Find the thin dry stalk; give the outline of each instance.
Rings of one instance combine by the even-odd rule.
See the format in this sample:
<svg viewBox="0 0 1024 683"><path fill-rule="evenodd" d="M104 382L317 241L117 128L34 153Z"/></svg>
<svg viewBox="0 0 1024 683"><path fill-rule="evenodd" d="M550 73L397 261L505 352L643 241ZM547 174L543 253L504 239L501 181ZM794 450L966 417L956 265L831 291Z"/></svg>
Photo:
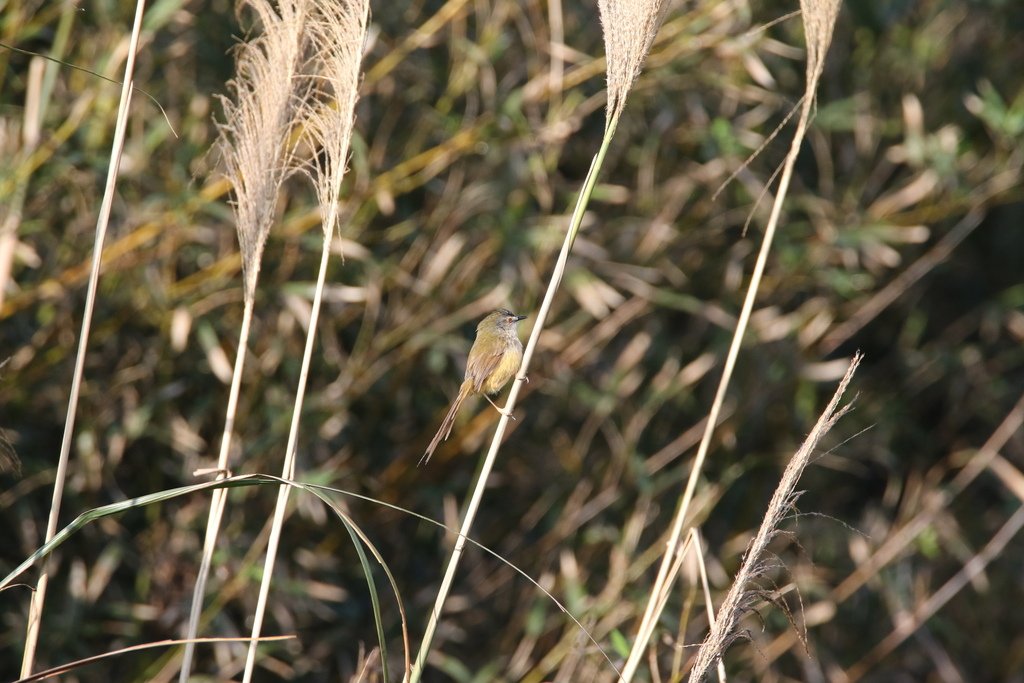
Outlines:
<svg viewBox="0 0 1024 683"><path fill-rule="evenodd" d="M706 608L709 626L712 630L715 628L717 622L713 606L713 602L710 589L702 545L696 528L692 528L689 539L697 551L696 556L698 563L700 580ZM717 674L721 683L725 683L727 679L723 662L719 659L717 663Z"/></svg>
<svg viewBox="0 0 1024 683"><path fill-rule="evenodd" d="M603 0L600 4L607 51L608 104L604 137L585 179L532 331L524 351L523 359L466 508L465 517L451 555L410 676L410 683L417 683L421 678L435 631L476 514L522 385L526 379L529 366L553 300L563 277L566 264L615 131L629 91L645 60L665 11L665 0L631 3L625 0Z"/></svg>
<svg viewBox="0 0 1024 683"><path fill-rule="evenodd" d="M889 536L877 549L823 599L807 608L808 613L819 611L824 605L837 605L847 600L903 553L941 513L949 508L960 494L980 475L995 463L1000 451L1024 427L1024 393L991 435L949 484L929 497L923 509ZM766 667L796 643L798 638L791 630L781 635L764 650L759 666Z"/></svg>
<svg viewBox="0 0 1024 683"><path fill-rule="evenodd" d="M322 219L323 237L322 253L294 406L287 447L281 477L287 479L294 479L298 433L330 253L331 239L335 231L339 210L339 196L346 169L358 90L360 63L369 15L368 0L352 2L326 3L316 8L311 15L308 31L317 56L312 63L316 73L311 76L310 101L305 108L304 125L314 153L314 161L308 173L317 191ZM290 486L282 485L279 489L247 656L243 681L251 679L290 490Z"/></svg>
<svg viewBox="0 0 1024 683"><path fill-rule="evenodd" d="M800 118L781 176L778 190L748 289L727 356L724 368L686 487L675 516L664 555L624 672L624 679L629 682L635 673L659 616L658 596L668 582L668 570L676 548L683 533L687 516L725 397L741 344L752 310L792 175L793 168L809 122L814 103L817 86L824 64L824 56L831 41L832 33L839 7L839 0L801 0L807 47L807 79Z"/></svg>
<svg viewBox="0 0 1024 683"><path fill-rule="evenodd" d="M353 675L349 683L365 683L374 679L379 670L381 657L379 648L374 648L367 655L363 650L362 644L360 644L360 652L358 660L361 664L358 673Z"/></svg>
<svg viewBox="0 0 1024 683"><path fill-rule="evenodd" d="M228 85L233 97L221 97L225 120L218 124L220 135L219 145L225 164L225 174L233 186L235 197L232 203L242 258L245 303L217 467L219 479L227 475L229 455L252 315L254 295L263 249L273 221L280 186L296 169L294 144L288 143L305 95L301 90L305 82L295 78L304 60L303 29L310 9L307 0L280 0L276 6L265 0L240 0L239 9L249 7L255 12L264 31L261 35L239 46L236 78ZM205 590L226 499L226 491L219 489L213 493L200 566L194 589L187 634L191 641L197 634ZM183 683L189 679L194 648L190 642L185 648L179 680Z"/></svg>
<svg viewBox="0 0 1024 683"><path fill-rule="evenodd" d="M58 677L62 675L98 662L123 655L151 649L174 647L186 643L181 639L169 639L167 640L149 642L121 648L60 665L17 680L12 683L31 683ZM198 638L191 642L198 644L209 644L229 642L243 642L248 638L234 637L222 637L220 638ZM264 641L280 641L294 639L294 635L264 637Z"/></svg>
<svg viewBox="0 0 1024 683"><path fill-rule="evenodd" d="M768 544L776 534L780 523L792 506L796 485L819 441L849 408L849 404L838 410L838 405L862 358L860 353L853 358L844 377L829 403L812 430L786 468L759 529L747 552L743 562L719 610L717 619L712 622L710 633L701 646L690 674L689 681L696 683L703 681L711 665L720 659L733 636L733 631L741 616L748 585L763 569L762 558Z"/></svg>
<svg viewBox="0 0 1024 683"><path fill-rule="evenodd" d="M135 58L138 47L145 4L144 0L138 0L131 34L110 156L104 193L97 221L91 266L67 413L46 532L45 542L49 542L55 535L61 505L77 411L88 341L95 302L104 241L109 221L127 126ZM22 677L30 675L33 667L48 580L47 563L43 565L30 605L21 672Z"/></svg>

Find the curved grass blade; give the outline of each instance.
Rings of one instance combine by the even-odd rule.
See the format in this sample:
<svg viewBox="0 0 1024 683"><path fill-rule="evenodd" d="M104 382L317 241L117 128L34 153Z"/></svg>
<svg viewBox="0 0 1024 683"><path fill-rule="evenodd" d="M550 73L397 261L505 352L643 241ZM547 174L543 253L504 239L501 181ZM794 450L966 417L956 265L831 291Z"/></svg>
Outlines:
<svg viewBox="0 0 1024 683"><path fill-rule="evenodd" d="M0 590L7 588L12 581L34 564L48 555L71 536L90 522L134 508L141 507L190 494L211 489L273 484L278 483L276 478L265 475L242 475L242 476L170 489L113 503L86 511L77 516L72 522L55 534L53 538L38 549L5 577L0 583Z"/></svg>
<svg viewBox="0 0 1024 683"><path fill-rule="evenodd" d="M121 655L148 649L163 647L171 647L191 642L195 644L230 642L249 642L249 637L209 637L207 638L181 639L170 639L139 644L84 658L53 667L14 681L14 683L29 683L42 680L63 674L99 661ZM268 642L295 639L295 635L280 635L276 636L261 636L260 641Z"/></svg>
<svg viewBox="0 0 1024 683"><path fill-rule="evenodd" d="M322 493L320 489L336 491L328 487L304 484L294 484L318 497L334 511L345 524L354 541L361 540L381 565L391 585L399 608L402 627L405 667L406 673L411 669L410 650L406 614L396 580L379 552L359 526L328 496ZM381 648L382 671L386 682L387 678L386 650L379 604L370 569L366 558L359 543L354 543L363 565L370 589Z"/></svg>
<svg viewBox="0 0 1024 683"><path fill-rule="evenodd" d="M490 555L510 568L529 582L553 602L560 611L566 615L598 650L617 675L621 673L607 652L596 639L570 611L550 592L528 574L506 558L488 547L469 537L461 537L468 543ZM377 504L383 507L412 516L435 526L449 533L458 534L457 530L451 528L427 516L391 503L364 495L328 486L308 484L304 487L324 499L318 491L328 491L342 495Z"/></svg>
<svg viewBox="0 0 1024 683"><path fill-rule="evenodd" d="M384 676L387 681L386 646L379 597L372 575L372 569L362 544L367 547L381 565L387 576L397 601L401 617L406 669L411 668L406 614L397 582L380 553L359 526L327 496L312 486L264 474L246 474L219 480L170 489L106 505L83 512L0 581L0 591L12 586L13 581L35 564L47 556L74 534L93 521L140 507L203 491L247 486L268 485L277 486L288 485L311 493L323 501L341 520L352 537L369 586L378 637L380 641ZM198 642L193 638L182 642Z"/></svg>

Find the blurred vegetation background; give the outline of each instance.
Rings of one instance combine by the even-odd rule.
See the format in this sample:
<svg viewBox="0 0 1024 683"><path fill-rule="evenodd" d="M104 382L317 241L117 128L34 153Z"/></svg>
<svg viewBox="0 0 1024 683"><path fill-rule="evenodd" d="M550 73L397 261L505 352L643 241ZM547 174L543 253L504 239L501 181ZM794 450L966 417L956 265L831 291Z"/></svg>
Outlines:
<svg viewBox="0 0 1024 683"><path fill-rule="evenodd" d="M697 501L714 596L726 590L786 462L813 424L856 348L867 354L853 385L857 400L803 480L799 511L773 546L778 562L763 584L790 608L755 602L744 635L724 660L731 680L1024 681L1024 540L996 536L1024 503L1024 209L1021 180L1024 134L1024 5L1006 0L846 3L838 23L809 134ZM788 147L790 129L769 140L803 91L802 26L792 3L694 0L672 8L630 100L526 386L474 535L557 595L617 662L636 625L716 382L771 203L761 198ZM416 0L374 7L346 193L346 216L332 268L299 448L298 479L344 488L422 513L452 526L498 415L480 400L426 468L414 466L457 389L476 321L496 305L529 315L538 305L576 194L603 131L603 48L596 6L590 2ZM196 481L191 472L214 463L241 314L241 272L227 193L210 150L235 42L252 24L227 2L159 1L149 7L135 84L159 100L178 136L148 98L135 96L89 354L61 525L86 508ZM0 565L6 573L42 543L119 89L97 76L2 49L0 53L0 196L11 271L0 284L0 426L22 461L21 471L0 474ZM48 665L179 634L187 615L209 500L199 496L97 522L58 550L43 622L39 663ZM471 549L441 625L427 680L613 680L611 667L549 599L493 556ZM259 680L335 680L350 675L375 636L366 585L347 534L314 499L294 495L264 633L295 633L299 639L264 646ZM232 466L235 473L280 471L321 239L313 193L299 179L287 186L264 257ZM123 70L132 3L6 4L1 40L118 79ZM269 488L231 492L202 635L247 635L274 497ZM398 576L414 639L423 631L452 539L422 521L364 501L345 501ZM646 680L666 680L708 628L692 567L664 610ZM66 681L170 681L177 652L147 651L80 669ZM0 596L0 680L17 678L29 592L18 587ZM43 124L37 147L25 146L22 123L34 68L44 68ZM198 668L217 681L238 671L243 645L200 646ZM392 657L400 651L397 607L385 600ZM971 559L989 563L966 582L955 581Z"/></svg>

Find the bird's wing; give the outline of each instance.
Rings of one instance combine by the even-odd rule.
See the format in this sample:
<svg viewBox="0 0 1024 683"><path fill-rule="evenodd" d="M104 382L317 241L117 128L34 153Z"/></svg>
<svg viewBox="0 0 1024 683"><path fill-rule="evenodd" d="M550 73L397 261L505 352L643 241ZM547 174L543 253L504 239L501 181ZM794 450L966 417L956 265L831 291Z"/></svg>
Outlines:
<svg viewBox="0 0 1024 683"><path fill-rule="evenodd" d="M482 393L484 385L491 375L500 364L505 352L504 347L502 350L494 353L485 355L472 357L467 364L465 379L472 379L474 393Z"/></svg>

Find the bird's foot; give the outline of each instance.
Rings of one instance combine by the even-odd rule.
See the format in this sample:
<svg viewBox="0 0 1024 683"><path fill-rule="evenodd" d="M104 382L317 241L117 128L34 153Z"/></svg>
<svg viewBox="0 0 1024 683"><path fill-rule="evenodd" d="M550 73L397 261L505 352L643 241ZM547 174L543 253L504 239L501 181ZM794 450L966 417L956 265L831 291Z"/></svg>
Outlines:
<svg viewBox="0 0 1024 683"><path fill-rule="evenodd" d="M485 394L483 394L487 401L496 409L498 413L515 421L516 417L512 413L509 409L509 411L504 410L497 405L492 399Z"/></svg>

